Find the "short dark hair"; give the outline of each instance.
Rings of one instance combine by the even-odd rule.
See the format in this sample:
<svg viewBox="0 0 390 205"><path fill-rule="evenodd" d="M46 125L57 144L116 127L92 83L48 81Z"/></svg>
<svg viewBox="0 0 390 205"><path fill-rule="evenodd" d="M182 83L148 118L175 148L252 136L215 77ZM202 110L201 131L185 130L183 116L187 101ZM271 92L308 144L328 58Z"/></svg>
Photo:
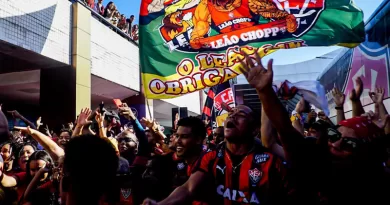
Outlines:
<svg viewBox="0 0 390 205"><path fill-rule="evenodd" d="M183 118L178 121L177 126L180 127L178 126L190 127L193 134L194 135L201 138L203 140L204 140L207 134L207 131L204 122L200 119L199 118L190 116L190 117Z"/></svg>
<svg viewBox="0 0 390 205"><path fill-rule="evenodd" d="M30 162L34 160L42 160L46 162L46 167L49 168L53 167L54 166L54 162L50 155L45 151L41 150L37 150L39 151L36 151L30 156L26 166L26 172L29 177L31 177L30 174Z"/></svg>
<svg viewBox="0 0 390 205"><path fill-rule="evenodd" d="M63 132L67 132L71 137L73 133L73 131L71 129L67 128L63 128L60 130L60 134Z"/></svg>
<svg viewBox="0 0 390 205"><path fill-rule="evenodd" d="M24 147L26 146L30 146L34 149L34 153L37 149L37 147L33 144L29 142L25 142L27 143L22 144L19 149L18 156L16 157L20 158L21 155Z"/></svg>
<svg viewBox="0 0 390 205"><path fill-rule="evenodd" d="M135 16L133 15L131 15L130 18Z"/></svg>
<svg viewBox="0 0 390 205"><path fill-rule="evenodd" d="M71 187L71 194L73 194L78 204L91 204L91 202L98 201L102 195L112 188L118 166L118 162L119 158L116 154L115 148L108 139L104 139L93 135L88 134L86 135L82 135L72 139L66 144L65 148L64 171ZM89 190L86 193L85 190Z"/></svg>

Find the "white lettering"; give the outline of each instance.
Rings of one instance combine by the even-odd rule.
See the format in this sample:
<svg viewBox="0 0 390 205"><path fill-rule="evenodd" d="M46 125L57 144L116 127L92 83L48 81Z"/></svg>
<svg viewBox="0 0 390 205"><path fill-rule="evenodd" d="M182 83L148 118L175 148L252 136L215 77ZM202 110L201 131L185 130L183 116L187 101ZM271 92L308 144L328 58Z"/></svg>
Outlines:
<svg viewBox="0 0 390 205"><path fill-rule="evenodd" d="M217 188L217 192L219 195L223 195L223 191L224 187L223 185L219 185Z"/></svg>
<svg viewBox="0 0 390 205"><path fill-rule="evenodd" d="M244 203L249 204L247 203L256 204L260 204L260 203L255 193L256 192L251 193L251 197L249 202L243 191L235 190L230 190L228 187L225 191L223 185L219 185L216 190L218 194L219 195L232 201Z"/></svg>
<svg viewBox="0 0 390 205"><path fill-rule="evenodd" d="M225 198L229 198L227 199L231 200L230 191L230 190L231 189L227 188L224 193L223 197Z"/></svg>
<svg viewBox="0 0 390 205"><path fill-rule="evenodd" d="M250 198L250 203L260 204L260 203L255 193L252 193L251 200Z"/></svg>
<svg viewBox="0 0 390 205"><path fill-rule="evenodd" d="M188 43L184 35L185 34L181 34L176 37L178 41L178 42L181 47L187 45Z"/></svg>
<svg viewBox="0 0 390 205"><path fill-rule="evenodd" d="M272 32L273 31L269 28L265 28L264 30L265 34L265 38L268 38Z"/></svg>

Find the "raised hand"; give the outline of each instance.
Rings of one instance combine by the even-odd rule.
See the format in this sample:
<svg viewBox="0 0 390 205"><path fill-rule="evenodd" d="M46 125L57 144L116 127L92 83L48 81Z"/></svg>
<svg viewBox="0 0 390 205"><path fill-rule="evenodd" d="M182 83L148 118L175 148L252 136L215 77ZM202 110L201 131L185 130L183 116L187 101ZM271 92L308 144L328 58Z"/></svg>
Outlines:
<svg viewBox="0 0 390 205"><path fill-rule="evenodd" d="M332 91L332 96L333 94L334 101L337 107L342 107L344 105L345 99L345 94L341 92L340 91L339 89L335 87Z"/></svg>
<svg viewBox="0 0 390 205"><path fill-rule="evenodd" d="M72 122L68 123L68 125L69 129L73 130L74 126L73 122Z"/></svg>
<svg viewBox="0 0 390 205"><path fill-rule="evenodd" d="M381 119L378 113L375 113L371 111L368 112L363 114L360 116L366 117L374 123L377 127L381 128L381 129L385 127L390 117L389 115L386 115L382 118Z"/></svg>
<svg viewBox="0 0 390 205"><path fill-rule="evenodd" d="M126 103L124 103L117 109L119 110L119 114L130 120L135 120L136 118L134 114L131 109L131 107L130 109Z"/></svg>
<svg viewBox="0 0 390 205"><path fill-rule="evenodd" d="M208 117L206 116L205 120L203 120L204 123L206 127L209 125L210 121Z"/></svg>
<svg viewBox="0 0 390 205"><path fill-rule="evenodd" d="M363 88L363 83L360 77L358 77L355 81L356 85L354 89L352 91L349 96L350 100L355 101L360 100L361 94L362 96Z"/></svg>
<svg viewBox="0 0 390 205"><path fill-rule="evenodd" d="M88 120L88 119L92 112L89 108L84 108L86 109L82 109L78 117L77 121L77 125L79 126L83 126L88 125L92 123L92 121Z"/></svg>
<svg viewBox="0 0 390 205"><path fill-rule="evenodd" d="M156 125L155 120L148 119L143 117L141 120L141 124L142 123L147 127L151 129Z"/></svg>
<svg viewBox="0 0 390 205"><path fill-rule="evenodd" d="M100 112L96 111L95 112L95 119L97 122L99 126L103 126L104 119L105 117L105 113L101 114Z"/></svg>
<svg viewBox="0 0 390 205"><path fill-rule="evenodd" d="M384 88L376 88L375 91L369 93L370 96L373 102L377 104L382 103L383 101L385 91Z"/></svg>
<svg viewBox="0 0 390 205"><path fill-rule="evenodd" d="M40 121L42 120L41 117L39 117L36 122L37 129L39 129L40 126L44 124Z"/></svg>
<svg viewBox="0 0 390 205"><path fill-rule="evenodd" d="M241 62L241 67L239 67L240 71L243 73L247 80L250 85L258 91L262 91L263 89L268 87L272 89L273 73L273 69L272 67L273 61L272 59L268 62L267 69L262 65L261 59L258 53L256 51L256 62L254 63L252 58L247 55L246 53L242 53L245 57L245 63L242 59Z"/></svg>

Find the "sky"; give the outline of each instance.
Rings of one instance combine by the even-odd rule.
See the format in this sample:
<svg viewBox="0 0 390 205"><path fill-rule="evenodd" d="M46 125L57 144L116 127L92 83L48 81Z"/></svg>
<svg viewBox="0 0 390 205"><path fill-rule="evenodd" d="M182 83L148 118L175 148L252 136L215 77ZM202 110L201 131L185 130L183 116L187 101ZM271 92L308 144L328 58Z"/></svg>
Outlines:
<svg viewBox="0 0 390 205"><path fill-rule="evenodd" d="M268 58L273 58L276 65L280 65L291 64L300 62L312 59L330 52L341 47L333 46L331 47L318 47L302 48L287 50L281 50L274 53L268 56L265 60L270 59ZM118 9L120 13L124 13L126 16L135 15L136 19L135 19L138 24L139 11L141 0L111 0L116 4ZM364 15L364 19L367 20L376 9L384 0L354 0L356 5L363 10ZM105 0L104 3L105 4L109 2L108 0ZM330 61L333 59L323 59Z"/></svg>

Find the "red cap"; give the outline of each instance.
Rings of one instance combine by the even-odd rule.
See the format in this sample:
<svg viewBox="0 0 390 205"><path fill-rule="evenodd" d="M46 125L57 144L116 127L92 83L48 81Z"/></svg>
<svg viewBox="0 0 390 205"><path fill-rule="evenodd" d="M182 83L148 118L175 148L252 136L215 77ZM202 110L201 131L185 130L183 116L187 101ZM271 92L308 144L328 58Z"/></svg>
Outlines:
<svg viewBox="0 0 390 205"><path fill-rule="evenodd" d="M338 125L343 126L353 129L358 137L361 138L370 139L378 135L379 133L379 135L384 131L377 126L372 121L365 117L354 117L349 119L341 121Z"/></svg>

